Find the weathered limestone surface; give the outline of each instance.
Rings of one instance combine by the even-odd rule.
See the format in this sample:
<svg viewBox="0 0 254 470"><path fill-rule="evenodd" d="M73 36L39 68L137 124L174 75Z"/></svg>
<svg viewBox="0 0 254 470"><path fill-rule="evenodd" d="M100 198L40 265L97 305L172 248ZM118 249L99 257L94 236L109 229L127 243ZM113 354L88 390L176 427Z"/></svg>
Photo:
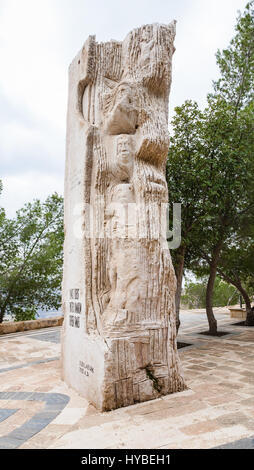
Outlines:
<svg viewBox="0 0 254 470"><path fill-rule="evenodd" d="M103 411L155 398L162 395L183 390L185 386L177 355L174 298L176 282L165 233L165 207L169 198L164 172L169 142L168 131L168 99L171 81L171 61L174 50L175 22L168 25L146 25L131 31L123 42L96 43L94 36L90 36L69 68L69 90L65 192L65 236L63 292L64 326L62 338L62 378Z"/></svg>

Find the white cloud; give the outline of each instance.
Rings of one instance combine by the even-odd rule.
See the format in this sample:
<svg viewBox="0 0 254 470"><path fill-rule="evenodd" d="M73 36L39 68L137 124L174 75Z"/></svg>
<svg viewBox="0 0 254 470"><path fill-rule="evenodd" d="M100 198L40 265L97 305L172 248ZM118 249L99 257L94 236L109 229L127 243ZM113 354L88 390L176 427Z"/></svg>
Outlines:
<svg viewBox="0 0 254 470"><path fill-rule="evenodd" d="M58 116L65 115L66 99L66 86L67 78L64 72L62 63L59 59L57 53L59 46L58 24L57 13L54 7L54 3L47 0L40 1L26 0L7 0L0 20L1 40L1 88L3 93L8 96L13 104L25 106L28 111L33 113L36 118L45 119L53 126L64 128L64 120Z"/></svg>
<svg viewBox="0 0 254 470"><path fill-rule="evenodd" d="M64 134L55 131L50 127L45 127L36 123L28 123L11 119L2 124L0 128L0 144L1 164L2 174L10 173L15 174L30 170L38 170L42 171L55 172L63 169L64 141Z"/></svg>
<svg viewBox="0 0 254 470"><path fill-rule="evenodd" d="M64 165L65 124L66 120L68 66L74 56L81 47L89 34L96 34L98 41L108 40L112 38L121 40L133 28L145 23L159 22L166 23L173 19L177 19L176 52L173 59L173 79L170 100L170 118L174 107L183 103L184 99L195 99L203 107L207 93L211 88L211 81L218 76L215 55L216 49L226 47L234 33L234 27L237 9L243 10L247 0L130 0L126 2L119 0L21 0L2 0L0 7L0 49L1 61L0 94L3 98L1 105L0 153L2 161L2 174L4 178L4 204L9 213L20 206L15 189L20 187L28 200L53 192L52 183L58 188L62 188ZM43 184L33 185L31 175L36 175L37 181L43 181Z"/></svg>
<svg viewBox="0 0 254 470"><path fill-rule="evenodd" d="M63 174L60 178L56 175L39 172L31 171L29 172L21 173L17 175L7 175L2 179L4 188L0 198L1 206L5 208L8 207L8 216L11 217L15 216L15 211L24 206L24 204L38 198L42 200L45 200L47 196L57 191L59 195L63 193Z"/></svg>

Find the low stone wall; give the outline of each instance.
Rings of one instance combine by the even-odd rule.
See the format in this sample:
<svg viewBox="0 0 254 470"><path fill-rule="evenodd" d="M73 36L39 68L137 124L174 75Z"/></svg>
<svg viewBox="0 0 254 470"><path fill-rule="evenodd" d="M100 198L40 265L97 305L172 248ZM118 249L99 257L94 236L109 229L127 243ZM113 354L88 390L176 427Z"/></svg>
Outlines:
<svg viewBox="0 0 254 470"><path fill-rule="evenodd" d="M63 316L58 316L56 317L46 318L34 320L15 322L4 322L0 324L0 335L6 334L37 329L50 327L61 326L63 322Z"/></svg>

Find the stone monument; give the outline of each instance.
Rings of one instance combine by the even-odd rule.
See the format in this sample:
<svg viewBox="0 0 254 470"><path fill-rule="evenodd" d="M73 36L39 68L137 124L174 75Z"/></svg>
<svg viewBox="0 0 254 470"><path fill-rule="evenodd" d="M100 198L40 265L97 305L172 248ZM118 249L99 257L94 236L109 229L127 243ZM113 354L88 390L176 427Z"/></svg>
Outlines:
<svg viewBox="0 0 254 470"><path fill-rule="evenodd" d="M166 238L166 211L168 192L165 177L165 163L169 147L168 124L168 99L171 81L171 62L174 51L175 21L167 25L145 25L130 32L123 42L112 40L105 43L97 43L94 36L90 36L69 67L69 89L65 189L65 229L63 295L64 323L62 337L62 378L101 410L108 410L148 400L186 389L179 363L176 342L175 311L174 301L176 282Z"/></svg>

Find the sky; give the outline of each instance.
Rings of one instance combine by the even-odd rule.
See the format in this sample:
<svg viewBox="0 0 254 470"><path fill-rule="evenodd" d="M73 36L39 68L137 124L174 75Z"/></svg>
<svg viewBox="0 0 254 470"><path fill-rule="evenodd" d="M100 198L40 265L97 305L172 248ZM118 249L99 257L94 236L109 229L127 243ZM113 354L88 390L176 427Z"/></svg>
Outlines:
<svg viewBox="0 0 254 470"><path fill-rule="evenodd" d="M243 10L248 0L61 0L0 0L0 177L3 183L3 191L0 197L0 205L4 207L8 216L12 218L20 207L36 198L43 200L50 194L56 191L63 194L68 73L68 66L89 35L95 33L97 41L106 41L112 39L123 40L130 30L143 24L157 22L166 24L176 18L177 22L171 93L169 103L171 120L175 106L179 106L187 99L196 100L201 107L205 106L207 93L212 90L212 80L218 79L218 70L215 56L216 50L226 48L234 34L234 29L238 10Z"/></svg>

